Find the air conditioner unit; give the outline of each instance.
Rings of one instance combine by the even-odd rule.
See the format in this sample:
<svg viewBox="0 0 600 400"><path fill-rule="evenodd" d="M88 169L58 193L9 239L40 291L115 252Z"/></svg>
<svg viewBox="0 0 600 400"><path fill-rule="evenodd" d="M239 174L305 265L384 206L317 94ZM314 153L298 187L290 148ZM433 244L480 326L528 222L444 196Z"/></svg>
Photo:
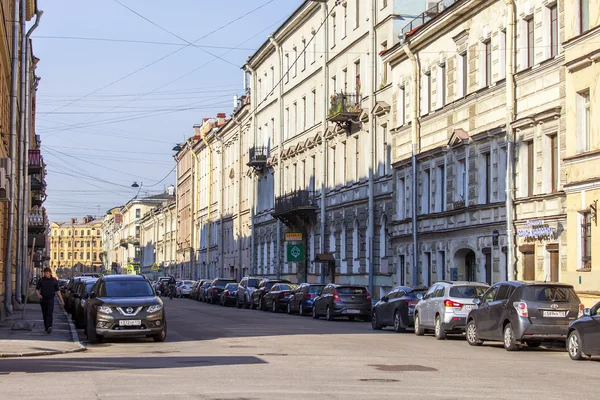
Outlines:
<svg viewBox="0 0 600 400"><path fill-rule="evenodd" d="M4 201L8 200L7 195L7 189L6 191L7 182L6 173L4 168L0 167L0 201Z"/></svg>
<svg viewBox="0 0 600 400"><path fill-rule="evenodd" d="M5 172L3 175L7 176L11 174L11 159L9 158L0 158L0 168L3 168Z"/></svg>

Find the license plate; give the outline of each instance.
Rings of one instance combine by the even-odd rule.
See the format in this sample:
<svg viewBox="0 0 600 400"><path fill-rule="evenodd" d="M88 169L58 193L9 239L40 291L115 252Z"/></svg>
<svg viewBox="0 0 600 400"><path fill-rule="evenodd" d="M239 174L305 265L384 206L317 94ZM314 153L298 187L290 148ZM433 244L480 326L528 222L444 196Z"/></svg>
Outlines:
<svg viewBox="0 0 600 400"><path fill-rule="evenodd" d="M566 312L564 311L543 311L542 313L543 317L566 317Z"/></svg>
<svg viewBox="0 0 600 400"><path fill-rule="evenodd" d="M360 310L347 310L347 313L350 314L360 314Z"/></svg>
<svg viewBox="0 0 600 400"><path fill-rule="evenodd" d="M120 326L140 326L141 324L141 320L120 320L119 323Z"/></svg>
<svg viewBox="0 0 600 400"><path fill-rule="evenodd" d="M464 308L467 311L471 311L474 307L474 305L465 305Z"/></svg>

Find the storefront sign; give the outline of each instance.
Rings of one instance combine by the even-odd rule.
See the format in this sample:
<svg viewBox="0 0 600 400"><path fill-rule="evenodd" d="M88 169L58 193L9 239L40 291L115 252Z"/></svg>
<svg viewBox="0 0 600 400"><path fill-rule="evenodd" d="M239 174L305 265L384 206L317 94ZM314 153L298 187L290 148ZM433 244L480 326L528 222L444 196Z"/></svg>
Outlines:
<svg viewBox="0 0 600 400"><path fill-rule="evenodd" d="M543 220L527 220L526 223L527 229L518 229L518 236L525 239L526 241L545 240L553 239L555 235L555 230L547 224L545 224Z"/></svg>
<svg viewBox="0 0 600 400"><path fill-rule="evenodd" d="M286 262L302 262L304 261L305 249L303 244L287 244L286 258Z"/></svg>
<svg viewBox="0 0 600 400"><path fill-rule="evenodd" d="M285 233L285 241L301 241L303 240L303 236L302 233Z"/></svg>

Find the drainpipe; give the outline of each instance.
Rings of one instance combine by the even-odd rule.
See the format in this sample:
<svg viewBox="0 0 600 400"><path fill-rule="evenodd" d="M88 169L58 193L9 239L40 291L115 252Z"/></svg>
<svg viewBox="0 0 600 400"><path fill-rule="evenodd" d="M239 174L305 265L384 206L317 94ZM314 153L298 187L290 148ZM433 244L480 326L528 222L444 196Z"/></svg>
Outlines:
<svg viewBox="0 0 600 400"><path fill-rule="evenodd" d="M190 269L196 272L196 259L195 254L197 235L196 236L197 222L197 216L199 204L198 186L198 182L199 176L198 169L199 163L198 156L190 144L190 151L194 158L194 175L192 181L192 185L193 189L192 192L194 209L192 213L191 247L190 252ZM209 182L209 217L210 215L210 184Z"/></svg>
<svg viewBox="0 0 600 400"><path fill-rule="evenodd" d="M417 208L417 160L419 133L419 122L418 118L420 82L419 75L419 67L418 62L408 43L404 43L402 47L405 53L411 62L413 69L413 90L411 126L412 156L412 210L413 256L412 285L415 286L418 284L418 231Z"/></svg>
<svg viewBox="0 0 600 400"><path fill-rule="evenodd" d="M220 191L219 210L219 225L220 229L219 242L219 258L221 270L222 275L224 272L224 240L223 217L224 191L222 190L224 181L223 176L224 171L225 149L225 144L222 138L213 132L213 136L220 142L221 146L219 174L219 181L217 185Z"/></svg>
<svg viewBox="0 0 600 400"><path fill-rule="evenodd" d="M206 134L205 136L202 132L201 137L204 143L207 147L209 151L208 158L209 179L207 195L208 200L207 211L208 228L207 231L207 257L206 261L207 271L210 267L210 258L211 236L211 209L212 187L212 147L206 139ZM207 275L208 277L208 270Z"/></svg>
<svg viewBox="0 0 600 400"><path fill-rule="evenodd" d="M250 208L251 228L251 275L256 275L256 270L257 272L255 257L256 253L255 244L255 226L256 182L256 176L253 172L252 177L252 192ZM251 104L253 108L252 113L252 128L253 132L252 136L253 140L251 144L256 145L256 114L257 98L255 80L256 77L254 71L249 64L245 64L245 78L248 71L251 75L250 92L251 100Z"/></svg>
<svg viewBox="0 0 600 400"><path fill-rule="evenodd" d="M283 171L283 160L281 156L283 152L284 116L284 110L283 97L284 87L283 83L279 85L278 101L279 109L279 141L278 146L280 155L277 166L278 170L278 196L284 195L283 190L283 184L284 180ZM277 279L281 278L282 263L281 262L281 250L282 246L281 242L282 230L282 222L277 218L276 227L276 256L274 261ZM272 35L269 38L277 50L278 56L280 76L279 75L280 81L282 83L284 74L283 53L282 48Z"/></svg>
<svg viewBox="0 0 600 400"><path fill-rule="evenodd" d="M239 282L243 277L243 269L242 254L243 250L242 241L242 230L243 226L241 213L242 197L241 181L243 178L243 163L241 158L243 151L243 139L242 141L243 133L243 128L241 123L236 119L235 115L232 115L232 120L239 129L238 152L236 159L238 163L238 171L237 194L238 198L237 205L237 215L238 229L237 233L238 261L238 271L237 278Z"/></svg>
<svg viewBox="0 0 600 400"><path fill-rule="evenodd" d="M507 16L508 20L506 44L506 60L507 64L506 69L506 132L507 154L506 193L505 207L506 211L507 263L507 280L515 280L514 248L513 237L513 177L513 138L511 124L514 119L515 89L514 86L514 58L513 49L515 37L514 32L515 21L514 0L505 0L507 8Z"/></svg>
<svg viewBox="0 0 600 400"><path fill-rule="evenodd" d="M374 200L374 169L377 161L375 159L375 149L376 131L377 125L373 111L375 104L375 91L377 86L376 59L376 47L375 43L376 39L375 31L376 17L376 1L371 0L372 9L371 20L369 26L369 35L371 39L369 43L370 47L369 51L371 62L370 74L371 76L371 89L369 93L369 110L370 132L369 136L370 154L370 161L368 181L368 209L369 207L367 243L370 259L367 259L369 292L373 295L374 283L374 245L373 247L375 209Z"/></svg>
<svg viewBox="0 0 600 400"><path fill-rule="evenodd" d="M9 314L13 312L12 297L12 284L13 252L14 234L15 229L14 224L15 202L17 197L15 195L15 182L16 176L15 169L16 165L15 160L17 156L17 86L19 35L19 0L14 0L13 26L12 33L13 37L12 48L11 82L10 109L10 135L9 150L10 164L9 185L8 224L6 233L8 237L7 239L6 254L4 268L5 275L4 279L5 287L4 297L5 307Z"/></svg>
<svg viewBox="0 0 600 400"><path fill-rule="evenodd" d="M179 226L179 206L178 208L179 203L178 199L179 195L179 184L180 164L180 160L177 155L173 156L176 162L176 176L175 199L175 213L176 217L175 226L175 256L173 259L173 254L171 254L172 261L175 262L177 257L178 233L180 231ZM169 274L172 275L172 262L169 265Z"/></svg>
<svg viewBox="0 0 600 400"><path fill-rule="evenodd" d="M323 56L322 64L323 76L323 103L322 126L323 130L322 143L322 170L323 170L321 186L320 219L320 251L323 252L325 248L325 230L326 208L326 197L327 167L328 157L326 136L328 127L327 114L328 116L329 94L329 73L328 69L329 53L329 20L328 15L329 13L327 1L322 6L324 22L324 30L323 28L325 50ZM322 266L321 271L320 282L324 284L324 270Z"/></svg>

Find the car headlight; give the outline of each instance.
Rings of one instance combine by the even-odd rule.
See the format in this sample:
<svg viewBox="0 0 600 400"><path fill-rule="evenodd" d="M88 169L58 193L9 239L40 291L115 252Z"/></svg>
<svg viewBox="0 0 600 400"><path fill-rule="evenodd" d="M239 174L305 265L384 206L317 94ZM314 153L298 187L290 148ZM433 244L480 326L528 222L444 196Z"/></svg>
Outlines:
<svg viewBox="0 0 600 400"><path fill-rule="evenodd" d="M103 306L98 306L97 309L98 312L106 314L110 314L112 313L112 309L111 307Z"/></svg>
<svg viewBox="0 0 600 400"><path fill-rule="evenodd" d="M154 305L150 306L147 308L147 312L152 313L154 313L160 311L162 309L162 305L158 304L160 305Z"/></svg>

